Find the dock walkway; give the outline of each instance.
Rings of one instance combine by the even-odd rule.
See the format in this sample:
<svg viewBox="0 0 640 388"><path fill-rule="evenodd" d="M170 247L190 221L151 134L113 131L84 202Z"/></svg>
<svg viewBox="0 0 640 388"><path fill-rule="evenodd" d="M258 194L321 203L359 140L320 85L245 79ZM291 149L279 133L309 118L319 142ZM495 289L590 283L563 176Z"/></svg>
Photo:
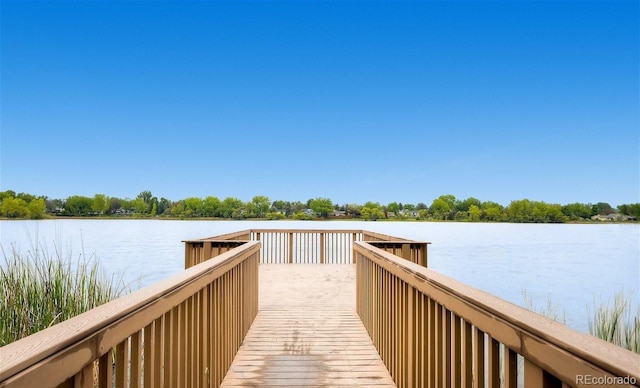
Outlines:
<svg viewBox="0 0 640 388"><path fill-rule="evenodd" d="M396 387L356 312L355 264L333 265L311 264L298 265L282 264L261 264L259 270L259 312L222 383L222 387L320 387L324 386L339 387Z"/></svg>

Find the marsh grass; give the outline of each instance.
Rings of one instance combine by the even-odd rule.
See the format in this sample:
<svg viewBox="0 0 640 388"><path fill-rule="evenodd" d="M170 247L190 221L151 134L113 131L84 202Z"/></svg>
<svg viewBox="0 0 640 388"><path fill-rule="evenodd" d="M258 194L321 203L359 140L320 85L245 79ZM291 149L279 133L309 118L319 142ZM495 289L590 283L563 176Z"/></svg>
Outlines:
<svg viewBox="0 0 640 388"><path fill-rule="evenodd" d="M633 310L632 294L627 294L623 291L618 291L613 298L603 302L597 303L594 302L594 307L587 306L587 310L589 334L616 345L640 354L640 306L636 306L636 311L634 315ZM532 297L523 288L522 293L524 301L524 307L556 321L565 323L565 316L564 311L560 315L560 310L552 301L550 296L542 306L535 305Z"/></svg>
<svg viewBox="0 0 640 388"><path fill-rule="evenodd" d="M96 307L120 296L130 289L124 284L122 276L108 276L100 266L97 257L93 255L87 259L83 253L77 260L73 260L71 253L67 254L57 245L53 254L40 244L25 254L20 253L12 244L9 253L2 247L3 261L0 265L0 347Z"/></svg>
<svg viewBox="0 0 640 388"><path fill-rule="evenodd" d="M555 321L565 324L566 322L566 314L564 309L560 315L560 310L558 306L554 304L550 296L547 299L545 303L541 306L535 304L533 298L527 293L526 289L522 288L522 294L524 301L524 307L528 309L544 316Z"/></svg>
<svg viewBox="0 0 640 388"><path fill-rule="evenodd" d="M640 306L638 306L635 314L632 314L633 307L632 303L631 294L626 294L622 291L618 291L611 302L610 298L607 302L594 303L595 307L593 313L589 307L589 330L590 334L602 339L632 351L636 353L640 353Z"/></svg>

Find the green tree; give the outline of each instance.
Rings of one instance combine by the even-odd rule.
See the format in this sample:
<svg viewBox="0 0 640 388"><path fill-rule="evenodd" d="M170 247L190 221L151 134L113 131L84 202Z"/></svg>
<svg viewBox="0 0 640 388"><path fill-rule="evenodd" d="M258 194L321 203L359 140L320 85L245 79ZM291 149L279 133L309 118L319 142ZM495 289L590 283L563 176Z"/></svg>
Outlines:
<svg viewBox="0 0 640 388"><path fill-rule="evenodd" d="M28 205L24 199L11 197L5 197L0 205L0 212L4 217L11 218L26 218L29 213Z"/></svg>
<svg viewBox="0 0 640 388"><path fill-rule="evenodd" d="M304 211L307 208L306 205L299 201L295 201L291 203L291 212L292 214Z"/></svg>
<svg viewBox="0 0 640 388"><path fill-rule="evenodd" d="M287 204L288 203L282 200L276 200L275 202L274 200L271 206L271 210L277 212L285 212L286 210Z"/></svg>
<svg viewBox="0 0 640 388"><path fill-rule="evenodd" d="M430 209L431 214L433 215L435 219L443 220L448 219L451 212L452 208L449 202L441 196L435 199L432 203Z"/></svg>
<svg viewBox="0 0 640 388"><path fill-rule="evenodd" d="M345 206L345 210L346 214L352 217L357 218L361 217L361 214L362 206L361 206L357 204L348 204Z"/></svg>
<svg viewBox="0 0 640 388"><path fill-rule="evenodd" d="M396 217L399 216L400 209L400 205L396 202L392 202L387 205L387 211L393 213Z"/></svg>
<svg viewBox="0 0 640 388"><path fill-rule="evenodd" d="M498 203L490 201L485 201L480 205L480 209L484 212L482 218L487 221L503 221L503 215L504 207Z"/></svg>
<svg viewBox="0 0 640 388"><path fill-rule="evenodd" d="M619 205L618 208L621 214L632 217L635 217L636 219L640 219L640 203L634 203L630 204L627 204Z"/></svg>
<svg viewBox="0 0 640 388"><path fill-rule="evenodd" d="M482 215L482 211L477 204L473 204L469 206L468 212L468 216L469 220L475 222L480 221L480 219Z"/></svg>
<svg viewBox="0 0 640 388"><path fill-rule="evenodd" d="M71 196L66 199L65 205L65 213L68 215L86 215L91 213L93 204L93 199L88 197L82 196Z"/></svg>
<svg viewBox="0 0 640 388"><path fill-rule="evenodd" d="M204 203L202 199L198 197L189 197L184 199L184 213L183 213L185 217L200 217L204 215Z"/></svg>
<svg viewBox="0 0 640 388"><path fill-rule="evenodd" d="M227 197L222 201L220 209L222 217L227 218L233 218L234 211L239 212L243 208L244 204L241 200L231 197Z"/></svg>
<svg viewBox="0 0 640 388"><path fill-rule="evenodd" d="M412 204L404 204L402 210L409 211L414 211L416 210L416 206ZM424 208L426 208L426 205L425 205L421 203L421 205L424 205Z"/></svg>
<svg viewBox="0 0 640 388"><path fill-rule="evenodd" d="M136 212L140 214L148 214L151 212L153 195L152 195L151 191L147 190L145 190L138 194L137 198L135 199L141 199L146 206L146 209L143 211L137 211L140 209L136 209Z"/></svg>
<svg viewBox="0 0 640 388"><path fill-rule="evenodd" d="M3 192L0 192L0 201L2 201L7 198L15 198L16 196L16 195L15 191L11 190L7 190Z"/></svg>
<svg viewBox="0 0 640 388"><path fill-rule="evenodd" d="M148 214L148 206L141 197L137 197L137 198L131 201L130 205L132 209L136 214L141 215Z"/></svg>
<svg viewBox="0 0 640 388"><path fill-rule="evenodd" d="M95 213L102 214L107 212L110 208L110 203L108 197L104 194L95 194L93 200L92 207L92 211Z"/></svg>
<svg viewBox="0 0 640 388"><path fill-rule="evenodd" d="M562 206L562 213L571 220L589 219L593 215L592 211L592 207L590 204L578 203L573 203Z"/></svg>
<svg viewBox="0 0 640 388"><path fill-rule="evenodd" d="M560 205L554 204L548 204L544 202L540 201L535 201L531 203L532 207L532 221L540 223L555 222L564 222L565 218L562 213L562 209Z"/></svg>
<svg viewBox="0 0 640 388"><path fill-rule="evenodd" d="M249 211L251 217L264 218L269 210L271 202L267 196L254 196L250 202L247 207Z"/></svg>
<svg viewBox="0 0 640 388"><path fill-rule="evenodd" d="M476 198L472 197L470 197L466 199L461 201L456 199L454 208L458 211L468 212L470 210L471 206L475 205L479 209L481 205L481 201Z"/></svg>
<svg viewBox="0 0 640 388"><path fill-rule="evenodd" d="M109 212L111 213L115 213L119 211L122 207L122 200L118 198L114 197L110 197L109 200Z"/></svg>
<svg viewBox="0 0 640 388"><path fill-rule="evenodd" d="M364 204L361 210L361 217L366 220L376 220L384 218L384 212L381 205L377 202L368 202Z"/></svg>
<svg viewBox="0 0 640 388"><path fill-rule="evenodd" d="M532 222L534 218L533 213L533 206L530 200L526 199L516 200L511 201L509 205L505 210L506 214L508 218L508 221L517 223Z"/></svg>
<svg viewBox="0 0 640 388"><path fill-rule="evenodd" d="M562 223L567 221L567 217L562 213L562 206L559 204L547 204L546 216L548 221L546 222L558 223Z"/></svg>
<svg viewBox="0 0 640 388"><path fill-rule="evenodd" d="M168 210L169 214L175 217L179 217L181 218L183 217L184 209L185 209L184 205L182 201L179 201L172 203Z"/></svg>
<svg viewBox="0 0 640 388"><path fill-rule="evenodd" d="M601 202L599 202L594 205L592 205L592 211L595 216L597 214L602 215L607 215L615 213L614 209L607 203Z"/></svg>
<svg viewBox="0 0 640 388"><path fill-rule="evenodd" d="M46 212L46 206L44 198L39 198L31 201L28 205L28 211L30 219L43 219Z"/></svg>
<svg viewBox="0 0 640 388"><path fill-rule="evenodd" d="M420 220L425 220L429 219L429 211L425 209L422 209L418 211L418 217L416 217Z"/></svg>
<svg viewBox="0 0 640 388"><path fill-rule="evenodd" d="M158 205L157 210L158 214L164 214L170 212L170 209L172 205L171 201L166 198L162 197L158 202Z"/></svg>
<svg viewBox="0 0 640 388"><path fill-rule="evenodd" d="M297 211L299 212L295 212L292 216L293 219L298 220L311 220L312 218L312 216L302 211Z"/></svg>
<svg viewBox="0 0 640 388"><path fill-rule="evenodd" d="M280 220L285 218L285 216L283 213L279 212L269 212L266 214L266 218L269 220Z"/></svg>
<svg viewBox="0 0 640 388"><path fill-rule="evenodd" d="M134 208L132 204L132 200L128 198L123 198L121 199L120 200L121 210L127 212L134 212Z"/></svg>
<svg viewBox="0 0 640 388"><path fill-rule="evenodd" d="M319 214L321 217L326 218L333 210L333 205L332 201L328 198L322 198L318 197L310 201L310 209L312 209L315 214Z"/></svg>
<svg viewBox="0 0 640 388"><path fill-rule="evenodd" d="M149 211L151 215L155 217L156 216L158 212L158 208L159 202L158 198L154 196L155 197L152 197L150 201L147 205L148 206L150 210Z"/></svg>
<svg viewBox="0 0 640 388"><path fill-rule="evenodd" d="M456 203L457 201L455 196L451 194L445 194L447 195L442 195L437 198L440 199L446 202L448 205L450 209L455 209Z"/></svg>
<svg viewBox="0 0 640 388"><path fill-rule="evenodd" d="M16 194L15 198L22 199L28 204L29 203L37 199L35 195L27 193L21 193L23 192Z"/></svg>
<svg viewBox="0 0 640 388"><path fill-rule="evenodd" d="M220 210L221 206L221 200L214 196L207 196L203 201L203 212L206 217L216 217L220 216L221 212Z"/></svg>

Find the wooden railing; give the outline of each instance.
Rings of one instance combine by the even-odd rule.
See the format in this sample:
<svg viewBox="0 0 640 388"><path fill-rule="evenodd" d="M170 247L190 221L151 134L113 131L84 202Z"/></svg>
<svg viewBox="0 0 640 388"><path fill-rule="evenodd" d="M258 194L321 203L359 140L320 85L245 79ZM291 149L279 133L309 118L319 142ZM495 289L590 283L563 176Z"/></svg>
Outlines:
<svg viewBox="0 0 640 388"><path fill-rule="evenodd" d="M374 232L359 230L315 230L297 229L293 230L279 229L253 229L235 233L194 240L185 241L185 266L187 267L234 248L249 240L261 242L261 264L350 264L354 263L353 247L355 241L367 241L385 250L416 263L427 266L427 247L429 243L409 240Z"/></svg>
<svg viewBox="0 0 640 388"><path fill-rule="evenodd" d="M0 387L109 387L142 386L146 387L219 386L258 311L258 263L356 263L357 310L382 359L399 387L517 387L519 380L526 387L640 386L640 356L590 336L578 333L539 315L427 269L427 244L360 230L280 230L256 229L185 242L185 271L181 274L121 298L0 349Z"/></svg>
<svg viewBox="0 0 640 388"><path fill-rule="evenodd" d="M1 348L0 353L0 387L130 387L186 387L219 386L258 311L258 267L260 246L258 242L249 242L231 251L223 253L214 259L195 265L176 276L123 297Z"/></svg>
<svg viewBox="0 0 640 388"><path fill-rule="evenodd" d="M519 379L527 387L539 387L640 386L640 356L591 336L573 331L565 326L423 267L407 261L365 242L356 242L357 311L361 319L392 376L399 387L517 387ZM521 359L524 367L517 367Z"/></svg>

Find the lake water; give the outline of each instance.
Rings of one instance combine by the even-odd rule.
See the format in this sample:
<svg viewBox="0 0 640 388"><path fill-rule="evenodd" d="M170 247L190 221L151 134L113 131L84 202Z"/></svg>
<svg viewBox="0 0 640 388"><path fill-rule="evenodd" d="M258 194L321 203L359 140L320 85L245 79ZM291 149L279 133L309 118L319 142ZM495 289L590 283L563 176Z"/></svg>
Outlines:
<svg viewBox="0 0 640 388"><path fill-rule="evenodd" d="M107 271L120 274L135 288L145 286L183 270L184 248L182 241L253 228L344 229L363 229L432 243L429 247L429 267L442 273L519 305L524 305L523 289L534 300L534 306L543 306L549 298L564 317L568 326L585 333L588 329L588 306L593 310L594 304L612 298L619 289L631 294L633 306L640 306L640 224L513 224L339 221L321 222L298 221L186 221L151 220L74 220L0 221L0 242L5 252L9 252L12 244L23 253L34 249L35 242L53 252L54 243L64 249L64 257L96 256Z"/></svg>

